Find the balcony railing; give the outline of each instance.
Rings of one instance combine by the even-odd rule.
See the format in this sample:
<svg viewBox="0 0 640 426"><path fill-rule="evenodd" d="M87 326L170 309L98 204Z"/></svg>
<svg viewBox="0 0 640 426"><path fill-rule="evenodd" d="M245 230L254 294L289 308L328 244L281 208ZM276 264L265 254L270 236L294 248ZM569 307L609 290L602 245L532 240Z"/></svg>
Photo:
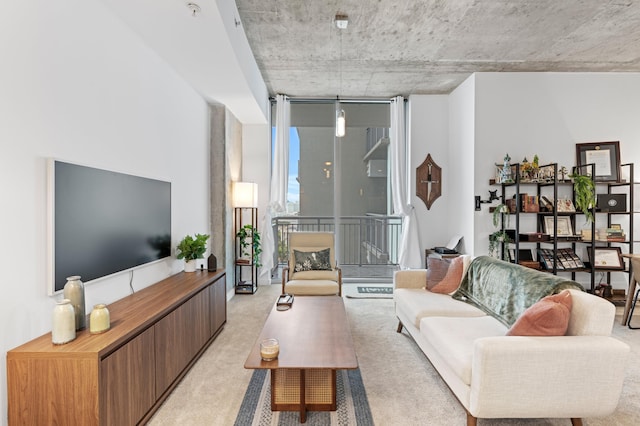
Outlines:
<svg viewBox="0 0 640 426"><path fill-rule="evenodd" d="M402 231L402 222L400 217L370 214L365 216L348 216L340 217L338 221L338 228L336 253L338 257L338 263L342 266L350 265L362 267L371 266L388 266L395 267L398 263L398 252ZM272 224L276 238L276 244L277 266L284 266L288 261L288 233L298 231L325 231L336 232L336 222L333 217L309 216L280 216L273 219Z"/></svg>

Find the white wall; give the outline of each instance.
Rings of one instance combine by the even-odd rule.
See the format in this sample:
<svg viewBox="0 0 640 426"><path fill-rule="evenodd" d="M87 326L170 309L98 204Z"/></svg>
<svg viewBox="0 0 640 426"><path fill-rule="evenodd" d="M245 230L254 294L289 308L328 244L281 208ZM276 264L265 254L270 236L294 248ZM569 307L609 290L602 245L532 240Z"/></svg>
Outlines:
<svg viewBox="0 0 640 426"><path fill-rule="evenodd" d="M442 224L449 223L449 205L451 201L450 193L451 183L450 177L451 165L448 150L449 133L448 128L449 119L448 108L449 97L445 95L426 96L422 95L414 95L409 97L407 114L410 144L410 162L409 166L411 203L414 207L418 223L419 238L421 245L421 253L426 248L445 245L451 237L451 230ZM442 196L436 199L429 210L421 199L416 196L416 170L424 161L429 153L438 166L442 168ZM421 254L422 262L426 261L423 254Z"/></svg>
<svg viewBox="0 0 640 426"><path fill-rule="evenodd" d="M37 0L29 2L3 2L0 6L0 50L3 64L0 68L0 190L3 199L0 214L0 259L4 297L0 298L0 351L3 355L10 349L51 330L51 310L59 296L47 297L46 208L46 158L50 157L100 168L171 181L173 202L172 221L173 248L186 233L208 232L208 106L202 99L97 0L67 0L55 2ZM128 274L122 274L87 286L86 291L88 309L97 302L109 303L128 294ZM167 261L134 271L133 288L140 289L182 269L181 261ZM0 365L0 424L7 424L6 366L4 361Z"/></svg>

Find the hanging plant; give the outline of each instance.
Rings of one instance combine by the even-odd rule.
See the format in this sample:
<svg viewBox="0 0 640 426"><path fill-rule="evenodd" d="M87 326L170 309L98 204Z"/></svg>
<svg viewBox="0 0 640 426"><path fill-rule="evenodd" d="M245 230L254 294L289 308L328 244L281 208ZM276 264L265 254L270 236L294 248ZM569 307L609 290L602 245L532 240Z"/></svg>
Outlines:
<svg viewBox="0 0 640 426"><path fill-rule="evenodd" d="M489 235L489 246L488 248L490 256L498 258L500 257L499 248L501 244L503 249L502 256L503 259L508 259L508 244L512 242L512 241L505 229L499 229ZM501 217L504 222L505 226L509 227L510 209L506 204L498 204L493 211L492 222L494 227L497 228L500 226Z"/></svg>
<svg viewBox="0 0 640 426"><path fill-rule="evenodd" d="M596 202L595 188L595 184L591 176L574 173L569 176L573 181L575 204L576 208L582 212L585 215L586 223L591 223L594 219L593 208Z"/></svg>
<svg viewBox="0 0 640 426"><path fill-rule="evenodd" d="M489 235L489 255L493 257L500 258L499 248L501 244L503 249L502 256L503 259L508 259L508 244L513 242L505 230L499 230Z"/></svg>

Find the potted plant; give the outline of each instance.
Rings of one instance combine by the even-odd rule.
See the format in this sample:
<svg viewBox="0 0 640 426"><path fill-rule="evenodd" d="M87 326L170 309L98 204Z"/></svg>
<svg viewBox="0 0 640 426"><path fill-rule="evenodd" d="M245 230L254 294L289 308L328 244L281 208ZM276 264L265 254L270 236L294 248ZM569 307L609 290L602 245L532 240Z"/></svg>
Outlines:
<svg viewBox="0 0 640 426"><path fill-rule="evenodd" d="M575 207L585 215L586 223L588 224L594 220L593 208L596 202L595 189L595 183L590 175L583 175L575 173L568 176L573 180Z"/></svg>
<svg viewBox="0 0 640 426"><path fill-rule="evenodd" d="M489 255L498 258L500 253L499 252L500 243L502 244L503 252L503 259L508 259L508 244L512 241L505 229L498 229L489 235ZM500 219L502 215L504 215L505 225L509 226L510 211L508 206L505 204L499 204L494 208L492 219L493 225L497 228L500 224Z"/></svg>
<svg viewBox="0 0 640 426"><path fill-rule="evenodd" d="M185 259L185 272L194 272L196 269L196 259L203 258L203 256L206 251L206 243L210 236L206 234L195 234L194 238L189 235L185 236L180 242L177 247L177 259Z"/></svg>
<svg viewBox="0 0 640 426"><path fill-rule="evenodd" d="M239 240L241 256L253 261L254 264L257 268L261 266L260 262L261 246L260 235L256 227L255 227L250 224L247 224L240 228L236 235ZM253 259L251 259L251 250L253 250Z"/></svg>

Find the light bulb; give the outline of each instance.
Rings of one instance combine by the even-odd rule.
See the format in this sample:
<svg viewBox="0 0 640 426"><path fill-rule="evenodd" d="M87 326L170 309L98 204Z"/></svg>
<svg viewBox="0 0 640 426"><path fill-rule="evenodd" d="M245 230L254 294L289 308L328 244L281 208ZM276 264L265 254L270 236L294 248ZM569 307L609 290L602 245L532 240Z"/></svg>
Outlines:
<svg viewBox="0 0 640 426"><path fill-rule="evenodd" d="M336 118L336 137L344 137L346 133L346 120L345 113L343 109L341 109L337 111Z"/></svg>

